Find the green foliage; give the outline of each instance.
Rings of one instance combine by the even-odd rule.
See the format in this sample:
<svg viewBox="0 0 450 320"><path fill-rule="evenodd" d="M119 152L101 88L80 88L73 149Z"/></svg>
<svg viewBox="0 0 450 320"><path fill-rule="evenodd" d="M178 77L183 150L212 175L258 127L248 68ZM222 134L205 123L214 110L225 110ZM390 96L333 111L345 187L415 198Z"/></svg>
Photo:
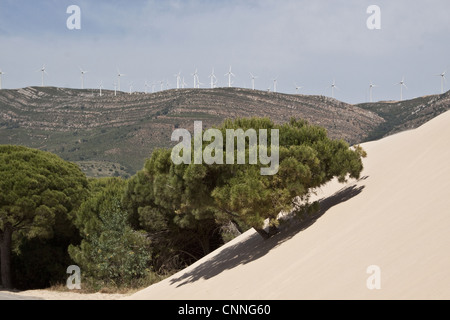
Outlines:
<svg viewBox="0 0 450 320"><path fill-rule="evenodd" d="M122 207L120 199L126 184L124 180L116 178L104 178L90 181L91 195L79 208L75 222L83 239L80 246L69 246L69 254L80 267L84 276L93 284L109 286L133 286L137 280L147 277L150 272L149 267L151 256L150 242L144 233L135 230L130 226L128 214Z"/></svg>
<svg viewBox="0 0 450 320"><path fill-rule="evenodd" d="M52 269L34 261L35 267L44 269L43 278L49 273L59 273L70 258L81 267L83 279L95 286L129 287L174 271L195 261L246 229L253 227L265 238L269 237L278 225L277 215L282 211L294 211L302 217L318 210L318 203L309 204L311 191L336 177L341 182L348 178L358 178L363 168L361 158L367 155L360 146L350 147L345 141L328 139L326 130L302 120L293 119L287 124L276 124L266 118L226 120L219 128L225 140L227 129L254 129L259 136L259 129L268 129L268 154L279 153L279 168L275 175L261 175L262 163L248 164L249 147L246 143L246 164L217 165L193 164L175 165L171 159L171 149L156 149L141 171L127 181L117 178L92 179L88 182L78 167L51 154L21 147L0 146L0 241L4 232L14 229L14 251L16 255L15 268L27 272L27 255L41 255L45 260L60 259L61 263ZM273 151L270 146L271 129L279 130L279 145ZM263 228L265 220L269 220L269 230ZM58 249L68 247L69 256ZM226 143L223 147L226 155Z"/></svg>
<svg viewBox="0 0 450 320"><path fill-rule="evenodd" d="M11 251L13 248L13 276L22 281L18 285L25 289L28 285L41 287L47 285L51 282L60 280L60 271L65 272L66 264L69 259L66 250L68 243L77 241L78 237L72 222L74 216L73 212L79 205L85 196L88 183L84 175L76 165L65 161L50 153L18 146L8 146L0 146L0 230L0 243L6 246L2 253L4 268L2 275L4 282L11 278L7 266ZM35 243L39 243L56 254L50 255L43 254L39 264L31 262L41 249ZM12 245L8 249L6 244L11 230L12 235ZM40 280L34 283L37 273Z"/></svg>
<svg viewBox="0 0 450 320"><path fill-rule="evenodd" d="M131 213L131 218L136 228L142 227L147 231L152 241L152 247L154 251L153 268L159 271L169 272L191 263L221 245L220 235L216 230L220 227L215 220L211 199L208 194L208 188L198 183L205 180L204 173L200 167L180 166L173 166L170 157L171 150L158 149L153 152L152 156L146 163L144 169L129 180L123 203Z"/></svg>
<svg viewBox="0 0 450 320"><path fill-rule="evenodd" d="M75 164L69 163L50 153L17 146L0 146L0 170L2 179L0 181L0 230L8 223L12 225L14 229L22 232L27 238L40 237L51 237L53 233L53 226L58 217L71 219L73 211L80 203L86 194L87 181L84 175Z"/></svg>
<svg viewBox="0 0 450 320"><path fill-rule="evenodd" d="M228 120L219 128L225 140L227 129L253 129L257 132L261 129L268 129L268 137L271 138L270 129L278 129L280 138L279 149L279 169L277 174L270 176L261 175L260 169L263 165L238 164L224 165L188 164L174 165L170 158L171 150L161 149L154 151L143 170L130 180L125 197L127 206L131 211L136 224L145 228L156 240L163 233L166 241L157 240L152 243L164 243L164 247L173 249L172 255L179 250L193 252L189 242L193 236L201 243L204 248L211 244L212 236L220 233L221 227L232 225L242 230L253 227L264 236L263 228L264 222L267 218L271 227L277 227L277 215L282 211L296 210L300 214L307 214L317 209L317 204L309 204L308 200L312 189L319 187L336 176L342 183L347 177L358 178L363 167L361 157L366 155L360 147L350 148L348 144L341 140L332 140L328 138L326 130L320 127L311 125L305 121L293 119L288 124L276 125L269 118ZM247 144L246 154L248 159L249 149ZM227 145L224 143L224 158ZM227 234L223 239L230 240ZM268 147L269 154L273 151ZM203 148L208 145L204 143Z"/></svg>
<svg viewBox="0 0 450 320"><path fill-rule="evenodd" d="M240 165L224 166L223 176L227 177L223 182L219 183L211 190L211 194L218 208L234 220L241 220L245 224L253 227L264 235L262 229L265 220L269 218L269 225L275 228L278 224L277 215L282 211L289 211L295 209L299 212L306 212L302 207L310 207L308 200L311 190L324 184L336 176L342 183L347 177L358 178L363 168L361 158L364 151L360 148L355 151L350 149L348 144L341 140L332 140L328 138L326 130L317 126L309 125L306 121L293 119L288 124L278 125L273 124L269 119L240 119L233 122L229 121L225 122L222 130L229 128L254 128L258 133L258 129L278 129L280 138L279 145L279 169L277 174L270 176L262 176L259 170L262 165ZM210 171L215 169L206 166Z"/></svg>

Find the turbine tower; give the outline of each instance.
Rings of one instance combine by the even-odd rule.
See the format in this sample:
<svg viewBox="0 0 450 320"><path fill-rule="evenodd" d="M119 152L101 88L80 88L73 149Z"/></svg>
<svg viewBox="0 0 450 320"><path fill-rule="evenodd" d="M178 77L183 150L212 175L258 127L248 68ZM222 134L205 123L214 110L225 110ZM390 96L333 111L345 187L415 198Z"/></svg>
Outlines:
<svg viewBox="0 0 450 320"><path fill-rule="evenodd" d="M252 90L255 90L255 79L258 77L256 76L255 76L251 73L250 72L252 83Z"/></svg>
<svg viewBox="0 0 450 320"><path fill-rule="evenodd" d="M217 81L217 79L214 72L214 68L213 67L211 75L209 76L210 80L210 83L211 89L215 88Z"/></svg>
<svg viewBox="0 0 450 320"><path fill-rule="evenodd" d="M198 73L197 68L193 74L192 74L194 77L194 88L197 88L198 77Z"/></svg>
<svg viewBox="0 0 450 320"><path fill-rule="evenodd" d="M129 85L129 94L131 95L132 94L133 82L130 82Z"/></svg>
<svg viewBox="0 0 450 320"><path fill-rule="evenodd" d="M231 69L232 71L232 69L230 65L228 73L225 74L225 76L228 76L228 87L230 88L232 84L231 77L231 76L235 77L236 76L232 73Z"/></svg>
<svg viewBox="0 0 450 320"><path fill-rule="evenodd" d="M104 82L100 81L99 87L100 93L99 91L100 98L102 95L103 83Z"/></svg>
<svg viewBox="0 0 450 320"><path fill-rule="evenodd" d="M335 81L333 78L333 83L331 85L332 96L330 97L334 98L334 89L338 89L338 88L335 83Z"/></svg>
<svg viewBox="0 0 450 320"><path fill-rule="evenodd" d="M41 82L41 86L44 87L44 74L45 74L49 75L48 74L45 69L45 64L42 66L43 67L36 71L40 71L42 73Z"/></svg>
<svg viewBox="0 0 450 320"><path fill-rule="evenodd" d="M278 78L277 76L274 80L273 78L273 92L276 93L277 91L277 78Z"/></svg>
<svg viewBox="0 0 450 320"><path fill-rule="evenodd" d="M2 88L2 75L7 74L5 73L1 70L0 71L0 91Z"/></svg>
<svg viewBox="0 0 450 320"><path fill-rule="evenodd" d="M403 76L402 79L399 83L395 84L398 85L400 85L400 101L404 100L403 99L403 88L404 86L407 90L408 89L405 83L404 78Z"/></svg>
<svg viewBox="0 0 450 320"><path fill-rule="evenodd" d="M180 73L173 75L176 77L177 89L180 89L181 77L181 72L178 72Z"/></svg>
<svg viewBox="0 0 450 320"><path fill-rule="evenodd" d="M183 77L182 79L181 86L183 89L187 86L186 81L185 83L185 78Z"/></svg>
<svg viewBox="0 0 450 320"><path fill-rule="evenodd" d="M117 94L117 83L115 82L113 83L114 87L114 96L118 95Z"/></svg>
<svg viewBox="0 0 450 320"><path fill-rule="evenodd" d="M374 83L370 82L369 89L369 101L372 102L373 102L373 96L372 92L374 87L378 87L378 85L372 84Z"/></svg>
<svg viewBox="0 0 450 320"><path fill-rule="evenodd" d="M84 89L84 74L85 74L89 71L85 71L81 68L79 68L81 73L81 89Z"/></svg>
<svg viewBox="0 0 450 320"><path fill-rule="evenodd" d="M441 78L441 94L445 93L444 92L444 82L446 81L445 77L446 71L442 73L435 76L440 76Z"/></svg>
<svg viewBox="0 0 450 320"><path fill-rule="evenodd" d="M125 76L125 74L121 74L119 70L120 69L117 69L118 83L118 88L119 92L121 89L120 82L120 78L124 76Z"/></svg>
<svg viewBox="0 0 450 320"><path fill-rule="evenodd" d="M144 83L145 90L145 94L147 94L147 90L149 86L146 80Z"/></svg>

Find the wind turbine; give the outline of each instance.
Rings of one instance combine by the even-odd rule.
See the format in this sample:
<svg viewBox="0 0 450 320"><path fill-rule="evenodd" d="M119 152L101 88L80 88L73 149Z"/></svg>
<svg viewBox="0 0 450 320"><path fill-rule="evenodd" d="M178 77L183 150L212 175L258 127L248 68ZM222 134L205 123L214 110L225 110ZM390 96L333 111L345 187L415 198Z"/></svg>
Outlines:
<svg viewBox="0 0 450 320"><path fill-rule="evenodd" d="M198 73L197 68L193 74L192 74L194 77L194 88L197 88L198 77Z"/></svg>
<svg viewBox="0 0 450 320"><path fill-rule="evenodd" d="M225 74L225 76L228 76L228 87L231 87L232 82L231 81L231 76L235 77L236 76L232 73L231 69L232 70L231 66L230 65L228 73Z"/></svg>
<svg viewBox="0 0 450 320"><path fill-rule="evenodd" d="M2 79L2 75L7 74L1 70L0 71L0 91L2 88L2 84L1 79L2 81L1 77Z"/></svg>
<svg viewBox="0 0 450 320"><path fill-rule="evenodd" d="M45 64L38 70L36 70L42 72L41 85L43 88L44 86L44 74L45 74L49 75L48 74L45 69Z"/></svg>
<svg viewBox="0 0 450 320"><path fill-rule="evenodd" d="M403 99L403 88L404 86L407 90L408 89L405 83L404 78L403 76L402 79L399 83L395 84L396 85L400 85L400 101L404 100Z"/></svg>
<svg viewBox="0 0 450 320"><path fill-rule="evenodd" d="M178 72L180 73L173 75L176 77L177 89L180 89L181 76L181 72Z"/></svg>
<svg viewBox="0 0 450 320"><path fill-rule="evenodd" d="M373 97L372 92L374 87L378 87L378 85L376 85L371 82L370 81L369 90L369 94L370 100L368 101L373 102Z"/></svg>
<svg viewBox="0 0 450 320"><path fill-rule="evenodd" d="M340 89L336 86L335 81L333 78L333 83L331 85L332 94L332 98L334 98L334 89Z"/></svg>
<svg viewBox="0 0 450 320"><path fill-rule="evenodd" d="M296 93L297 95L299 93L299 89L302 89L304 87L300 86L299 86L295 83L294 82Z"/></svg>
<svg viewBox="0 0 450 320"><path fill-rule="evenodd" d="M118 88L119 92L121 89L120 82L120 78L124 76L125 76L125 74L121 74L119 70L120 69L117 69L118 83Z"/></svg>
<svg viewBox="0 0 450 320"><path fill-rule="evenodd" d="M252 81L252 90L255 90L255 79L258 77L256 76L255 76L251 73L250 73Z"/></svg>
<svg viewBox="0 0 450 320"><path fill-rule="evenodd" d="M446 81L445 77L446 71L442 73L435 76L440 76L441 78L441 94L445 93L444 92L444 82Z"/></svg>
<svg viewBox="0 0 450 320"><path fill-rule="evenodd" d="M211 89L213 89L215 86L217 82L217 79L214 72L214 68L213 67L211 75L209 76L210 80Z"/></svg>
<svg viewBox="0 0 450 320"><path fill-rule="evenodd" d="M147 94L147 90L149 86L146 80L144 83L145 90L145 94Z"/></svg>
<svg viewBox="0 0 450 320"><path fill-rule="evenodd" d="M102 94L103 83L101 80L99 86L100 93L99 94L101 98Z"/></svg>
<svg viewBox="0 0 450 320"><path fill-rule="evenodd" d="M133 82L130 82L129 87L129 94L131 95L132 94Z"/></svg>
<svg viewBox="0 0 450 320"><path fill-rule="evenodd" d="M277 80L278 76L274 79L273 80L273 92L276 93L277 91Z"/></svg>
<svg viewBox="0 0 450 320"><path fill-rule="evenodd" d="M187 86L187 85L184 78L183 76L181 86L184 90L185 86Z"/></svg>
<svg viewBox="0 0 450 320"><path fill-rule="evenodd" d="M85 74L89 71L85 71L81 68L79 68L81 73L81 89L84 89L84 74Z"/></svg>
<svg viewBox="0 0 450 320"><path fill-rule="evenodd" d="M162 79L160 82L159 80L160 86L160 91L163 91L164 90L163 85L164 87L164 82Z"/></svg>

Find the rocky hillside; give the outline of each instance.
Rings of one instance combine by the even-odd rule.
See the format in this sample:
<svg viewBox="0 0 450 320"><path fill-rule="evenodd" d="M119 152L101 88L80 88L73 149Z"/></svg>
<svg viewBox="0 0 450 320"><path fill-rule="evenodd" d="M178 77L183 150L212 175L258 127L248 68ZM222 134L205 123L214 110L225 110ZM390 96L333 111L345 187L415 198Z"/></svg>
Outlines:
<svg viewBox="0 0 450 320"><path fill-rule="evenodd" d="M350 105L324 96L291 95L235 88L169 90L151 94L118 92L103 90L101 97L98 90L83 90L49 87L29 87L15 90L0 90L0 144L18 144L41 149L56 153L66 160L77 162L89 176L130 175L142 168L145 160L155 147L168 147L172 145L170 138L172 131L176 128L192 129L194 121L202 121L205 128L222 123L225 118L248 117L269 117L275 122L286 122L292 117L303 118L315 124L325 127L332 138L341 138L352 144L367 140L371 132L385 123L383 117L363 106Z"/></svg>
<svg viewBox="0 0 450 320"><path fill-rule="evenodd" d="M360 104L356 106L368 110L373 111L385 120L367 136L366 141L379 139L392 134L407 130L410 130L418 127L444 112L450 109L450 91L443 94L426 96L404 101L393 101L370 103Z"/></svg>

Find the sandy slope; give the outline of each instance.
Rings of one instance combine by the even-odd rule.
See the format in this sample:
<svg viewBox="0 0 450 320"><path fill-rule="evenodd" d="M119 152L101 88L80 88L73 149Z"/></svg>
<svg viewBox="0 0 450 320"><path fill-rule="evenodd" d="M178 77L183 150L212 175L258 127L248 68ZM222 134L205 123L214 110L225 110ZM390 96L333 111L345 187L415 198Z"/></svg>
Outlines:
<svg viewBox="0 0 450 320"><path fill-rule="evenodd" d="M63 292L54 290L30 290L17 292L5 291L0 291L0 300L66 300L118 300L125 297L130 296L127 294L117 294L95 293L89 294L83 293L79 293L76 291L67 291Z"/></svg>
<svg viewBox="0 0 450 320"><path fill-rule="evenodd" d="M415 130L401 133L378 141L365 144L364 148L368 152L362 179L341 185L334 182L324 187L319 196L330 196L323 201L321 216L308 224L289 226L270 240L263 241L252 229L181 272L131 296L134 299L429 299L450 299L450 111ZM366 281L371 275L366 272L370 265L380 266L381 289L369 290Z"/></svg>

